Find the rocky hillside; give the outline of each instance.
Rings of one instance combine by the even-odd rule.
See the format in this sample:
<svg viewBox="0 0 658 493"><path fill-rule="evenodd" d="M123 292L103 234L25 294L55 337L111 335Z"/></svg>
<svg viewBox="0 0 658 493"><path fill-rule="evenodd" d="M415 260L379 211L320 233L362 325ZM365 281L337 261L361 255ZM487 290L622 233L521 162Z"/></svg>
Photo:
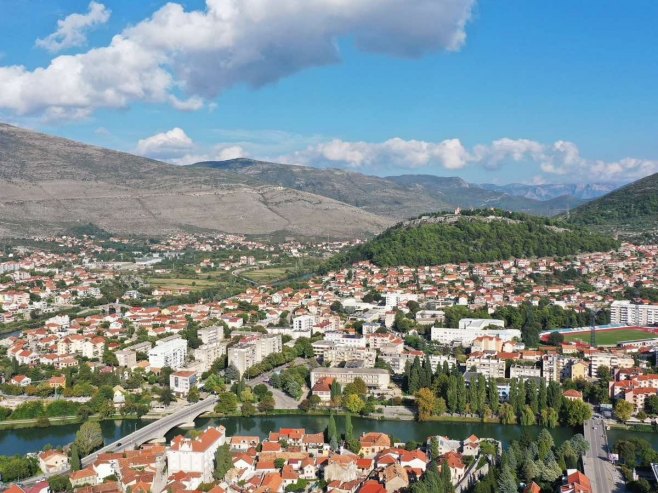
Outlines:
<svg viewBox="0 0 658 493"><path fill-rule="evenodd" d="M253 178L219 170L175 166L156 161L53 137L7 125L0 125L0 236L37 235L65 230L77 224L93 223L108 231L130 234L159 235L179 231L216 231L262 235L285 233L300 237L347 238L368 236L379 232L391 224L391 220L327 197L263 183Z"/></svg>
<svg viewBox="0 0 658 493"><path fill-rule="evenodd" d="M428 212L440 210L449 211L458 207L465 208L494 207L508 210L548 216L556 215L580 205L584 202L569 195L545 201L513 195L501 191L489 190L455 177L442 177L430 175L410 175L379 177L338 169L330 169L272 163L241 158L227 161L199 162L192 167L204 167L232 173L237 176L254 178L264 183L274 184L331 198L363 209L373 213L398 219L404 219Z"/></svg>

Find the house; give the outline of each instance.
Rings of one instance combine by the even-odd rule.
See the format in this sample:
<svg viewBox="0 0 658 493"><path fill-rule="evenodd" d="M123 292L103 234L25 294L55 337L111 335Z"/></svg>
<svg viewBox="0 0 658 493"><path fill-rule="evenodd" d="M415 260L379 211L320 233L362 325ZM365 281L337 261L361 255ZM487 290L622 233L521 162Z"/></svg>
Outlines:
<svg viewBox="0 0 658 493"><path fill-rule="evenodd" d="M30 378L25 375L17 375L13 377L12 377L10 381L11 384L16 385L23 387L29 386L32 382L31 378Z"/></svg>
<svg viewBox="0 0 658 493"><path fill-rule="evenodd" d="M567 477L564 485L560 486L560 493L594 493L589 478L581 472L570 468L567 472Z"/></svg>
<svg viewBox="0 0 658 493"><path fill-rule="evenodd" d="M260 442L260 438L256 436L233 436L230 440L230 446L231 450L246 451L253 447L257 447Z"/></svg>
<svg viewBox="0 0 658 493"><path fill-rule="evenodd" d="M196 385L197 379L196 371L191 370L180 370L170 374L170 387L175 394L181 396L186 396L192 388Z"/></svg>
<svg viewBox="0 0 658 493"><path fill-rule="evenodd" d="M429 460L426 454L419 449L411 451L405 451L400 455L399 460L402 467L422 470L423 472L426 470L427 464Z"/></svg>
<svg viewBox="0 0 658 493"><path fill-rule="evenodd" d="M386 488L382 484L375 480L368 480L363 483L357 493L387 493Z"/></svg>
<svg viewBox="0 0 658 493"><path fill-rule="evenodd" d="M176 436L172 441L171 446L167 451L167 458L168 470L170 474L182 471L189 473L194 472L201 474L203 482L211 482L214 469L214 458L216 450L226 442L225 428L222 426L217 427L211 427L207 429L195 439L186 438L181 435Z"/></svg>
<svg viewBox="0 0 658 493"><path fill-rule="evenodd" d="M453 485L457 484L461 480L465 473L466 466L462 460L462 455L458 453L454 452L448 452L440 457L438 462L440 466L441 465L446 464L450 470L451 478Z"/></svg>
<svg viewBox="0 0 658 493"><path fill-rule="evenodd" d="M98 479L96 473L91 466L86 468L72 472L69 478L71 485L75 488L79 486L88 485L94 485L98 484Z"/></svg>
<svg viewBox="0 0 658 493"><path fill-rule="evenodd" d="M333 380L329 377L322 379L315 383L311 390L312 394L318 396L323 403L329 403L331 400L331 384Z"/></svg>
<svg viewBox="0 0 658 493"><path fill-rule="evenodd" d="M524 489L523 493L541 493L541 488L533 481Z"/></svg>
<svg viewBox="0 0 658 493"><path fill-rule="evenodd" d="M391 441L389 436L383 433L375 432L371 432L369 433L365 433L359 438L360 446L359 455L366 457L373 457L384 449L391 447Z"/></svg>
<svg viewBox="0 0 658 493"><path fill-rule="evenodd" d="M52 376L48 381L48 386L51 388L65 388L66 386L66 378L63 376Z"/></svg>
<svg viewBox="0 0 658 493"><path fill-rule="evenodd" d="M38 455L39 464L41 471L49 474L65 470L69 467L69 460L68 455L61 451L54 449L41 452Z"/></svg>
<svg viewBox="0 0 658 493"><path fill-rule="evenodd" d="M570 389L563 392L563 395L565 399L572 401L578 400L582 401L583 400L583 396L582 392L572 389Z"/></svg>
<svg viewBox="0 0 658 493"><path fill-rule="evenodd" d="M409 486L409 479L407 471L403 466L398 463L394 463L386 467L381 474L381 479L385 485L386 493L393 493L402 490L406 490Z"/></svg>

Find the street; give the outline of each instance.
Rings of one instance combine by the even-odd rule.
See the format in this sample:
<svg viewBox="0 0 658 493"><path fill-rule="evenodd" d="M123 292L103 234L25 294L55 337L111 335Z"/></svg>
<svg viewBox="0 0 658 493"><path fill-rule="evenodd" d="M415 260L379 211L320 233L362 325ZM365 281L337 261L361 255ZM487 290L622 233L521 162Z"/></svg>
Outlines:
<svg viewBox="0 0 658 493"><path fill-rule="evenodd" d="M592 491L599 493L621 493L625 491L625 486L619 470L610 463L608 459L608 446L607 439L605 435L605 422L601 419L594 418L584 423L584 436L586 440L590 445L590 449L583 458L585 473L590 480L592 487Z"/></svg>
<svg viewBox="0 0 658 493"><path fill-rule="evenodd" d="M299 401L281 391L269 384L269 379L274 372L279 372L284 370L292 365L302 364L306 361L300 358L297 358L291 362L251 379L247 379L247 383L252 387L259 384L265 384L272 393L275 401L275 409L297 409L299 404L306 394L306 391Z"/></svg>

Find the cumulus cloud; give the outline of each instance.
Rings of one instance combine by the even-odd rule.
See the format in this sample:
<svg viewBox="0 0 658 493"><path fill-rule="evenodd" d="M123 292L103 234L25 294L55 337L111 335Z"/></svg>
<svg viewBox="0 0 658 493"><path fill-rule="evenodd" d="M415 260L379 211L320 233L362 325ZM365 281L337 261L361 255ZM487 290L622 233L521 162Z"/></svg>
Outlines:
<svg viewBox="0 0 658 493"><path fill-rule="evenodd" d="M194 147L194 143L190 137L178 126L168 131L159 133L143 139L139 140L137 146L137 153L145 156L157 158L169 158L173 156L179 156L187 152Z"/></svg>
<svg viewBox="0 0 658 493"><path fill-rule="evenodd" d="M74 47L83 46L87 42L86 34L91 28L105 23L110 19L111 11L102 4L92 1L89 5L89 11L85 14L74 13L57 22L57 30L45 38L36 40L36 45L44 48L52 52L55 52Z"/></svg>
<svg viewBox="0 0 658 493"><path fill-rule="evenodd" d="M166 103L183 110L193 110L230 87L240 84L256 87L276 81L306 68L334 63L340 59L337 41L349 36L361 49L401 57L418 57L430 52L460 49L466 38L465 27L470 18L475 0L276 0L207 0L204 10L187 10L179 3L168 3L148 18L114 36L110 44L75 55L64 55L53 58L48 66L30 70L23 66L0 66L0 107L22 115L49 113L55 118L81 118L98 108L121 108L136 102ZM57 32L42 41L52 47L62 47L83 39L86 24L69 16L61 22ZM92 2L88 16L96 10Z"/></svg>
<svg viewBox="0 0 658 493"><path fill-rule="evenodd" d="M360 141L353 142L336 139L311 145L305 149L280 157L282 161L298 164L360 168L442 168L448 170L456 170L471 165L477 165L492 170L508 165L535 165L546 175L569 177L591 181L593 176L598 181L622 181L635 179L658 172L658 160L627 158L614 161L597 160L583 157L576 143L561 140L548 144L526 139L501 138L486 144L478 144L469 149L464 146L459 139L449 139L436 142L392 138L383 142L375 143Z"/></svg>

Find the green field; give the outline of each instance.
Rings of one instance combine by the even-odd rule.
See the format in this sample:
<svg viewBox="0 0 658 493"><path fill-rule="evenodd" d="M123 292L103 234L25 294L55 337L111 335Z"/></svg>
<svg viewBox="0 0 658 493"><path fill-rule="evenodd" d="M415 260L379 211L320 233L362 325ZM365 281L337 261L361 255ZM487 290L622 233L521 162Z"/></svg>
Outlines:
<svg viewBox="0 0 658 493"><path fill-rule="evenodd" d="M644 331L631 329L620 329L618 330L602 330L596 332L596 341L597 345L615 345L623 341L630 341L647 339L652 338L658 338L658 334L652 334ZM590 343L590 332L583 332L575 334L565 335L565 342L574 342L578 341L586 343Z"/></svg>
<svg viewBox="0 0 658 493"><path fill-rule="evenodd" d="M243 272L242 276L255 282L266 284L285 278L289 274L289 270L293 267L271 267L273 268L256 269Z"/></svg>
<svg viewBox="0 0 658 493"><path fill-rule="evenodd" d="M170 289L189 288L192 290L204 289L210 287L217 286L218 282L217 280L213 280L192 278L149 278L148 281L153 287L157 287L165 289Z"/></svg>

